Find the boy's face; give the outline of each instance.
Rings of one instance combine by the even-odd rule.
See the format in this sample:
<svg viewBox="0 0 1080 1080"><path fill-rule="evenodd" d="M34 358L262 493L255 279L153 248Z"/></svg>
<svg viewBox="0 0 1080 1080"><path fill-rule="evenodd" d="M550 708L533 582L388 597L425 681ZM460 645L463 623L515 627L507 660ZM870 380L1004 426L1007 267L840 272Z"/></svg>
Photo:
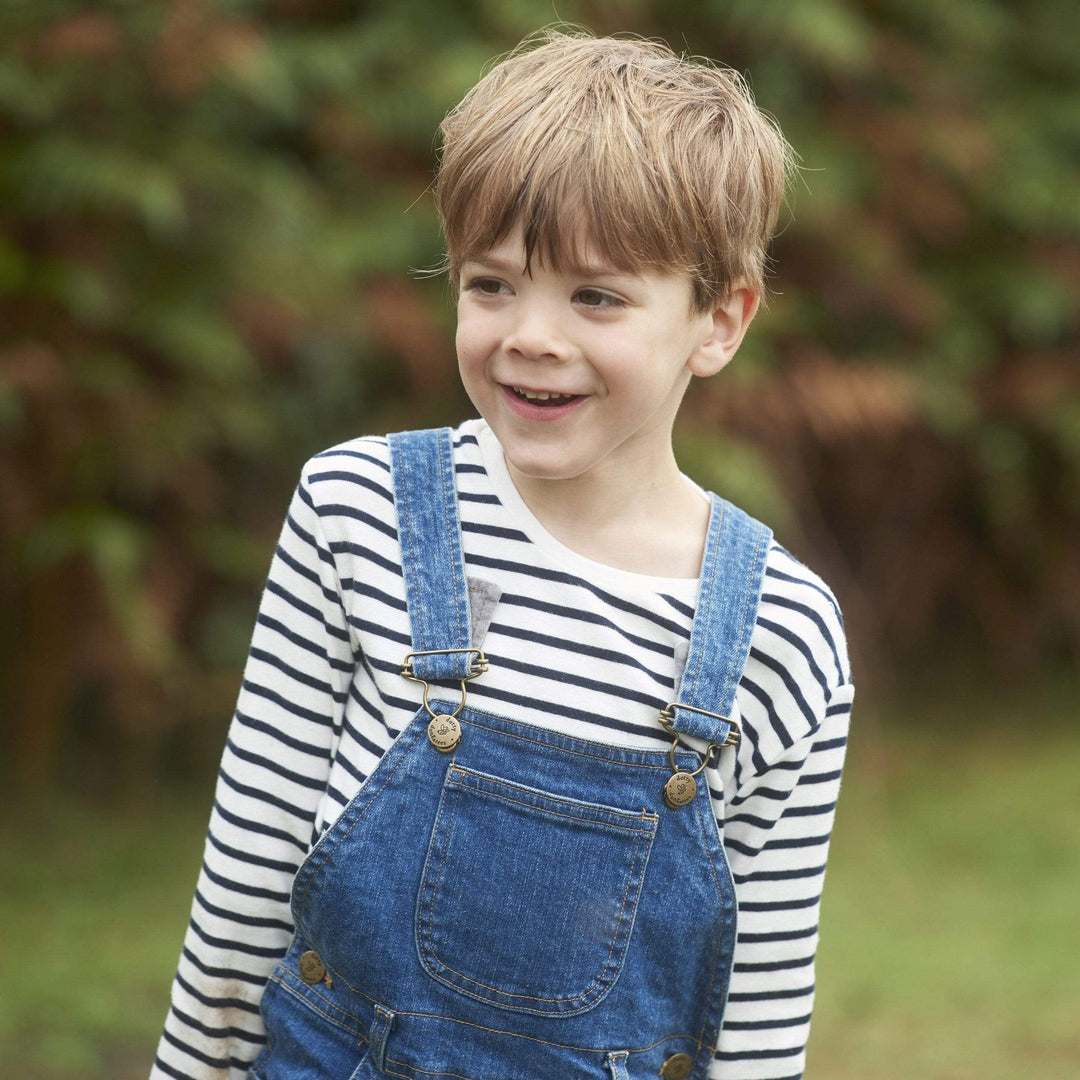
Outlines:
<svg viewBox="0 0 1080 1080"><path fill-rule="evenodd" d="M465 262L461 270L456 346L462 380L472 402L499 439L511 471L542 481L571 480L593 474L607 482L648 485L662 467L670 472L672 423L692 373L709 374L702 346L714 333L713 314L692 311L689 277L653 272L633 274L613 269L586 251L590 268L559 272L533 262L532 274L524 273L525 253L519 230L488 252Z"/></svg>

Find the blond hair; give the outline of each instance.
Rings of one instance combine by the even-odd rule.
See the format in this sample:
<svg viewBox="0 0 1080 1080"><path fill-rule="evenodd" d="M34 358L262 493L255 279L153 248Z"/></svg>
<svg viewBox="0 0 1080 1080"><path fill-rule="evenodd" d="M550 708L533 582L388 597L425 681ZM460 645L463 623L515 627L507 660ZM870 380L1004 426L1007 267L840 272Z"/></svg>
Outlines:
<svg viewBox="0 0 1080 1080"><path fill-rule="evenodd" d="M523 229L527 269L535 258L557 270L581 266L586 243L617 269L687 273L692 280L694 308L704 311L738 285L763 293L767 251L794 156L774 122L757 108L743 79L734 70L679 56L662 43L632 38L592 37L578 30L549 29L526 41L490 70L441 123L442 151L434 191L447 245L446 266L456 287L462 261L494 248L518 225Z"/></svg>

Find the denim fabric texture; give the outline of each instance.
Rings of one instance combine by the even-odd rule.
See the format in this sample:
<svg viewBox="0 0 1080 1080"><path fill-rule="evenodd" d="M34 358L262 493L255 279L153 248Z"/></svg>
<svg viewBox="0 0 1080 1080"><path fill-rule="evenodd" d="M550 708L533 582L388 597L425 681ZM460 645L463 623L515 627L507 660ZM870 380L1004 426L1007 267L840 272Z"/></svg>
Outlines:
<svg viewBox="0 0 1080 1080"><path fill-rule="evenodd" d="M712 504L690 649L678 692L672 727L681 734L695 736L712 743L724 743L731 725L690 709L728 716L732 710L741 674L748 658L772 531L735 506L712 493Z"/></svg>
<svg viewBox="0 0 1080 1080"><path fill-rule="evenodd" d="M460 533L451 429L397 433L389 436L395 496L398 513L398 538L401 545L413 651L469 648L471 631L468 588ZM460 652L441 655L417 656L414 661L415 675L425 680L462 679L469 673L471 657Z"/></svg>
<svg viewBox="0 0 1080 1080"><path fill-rule="evenodd" d="M341 815L316 842L295 877L292 894L294 942L272 975L261 1005L269 1044L250 1072L258 1080L397 1078L469 1080L642 1080L654 1077L674 1053L690 1056L693 1080L704 1080L720 1030L735 942L737 901L703 778L690 804L673 810L661 795L672 768L668 750L613 748L466 705L460 711L461 741L450 753L441 753L427 740L428 710L418 710ZM450 431L443 429L390 437L413 651L468 648L469 605L458 521ZM746 656L761 588L769 531L714 495L700 594L679 702L720 714L730 707ZM470 657L452 653L415 668L431 685L430 706L436 712L453 712ZM725 722L676 708L675 728L714 740ZM326 967L326 978L309 985L299 974L299 958L311 949ZM673 753L680 771L697 769L701 755L681 747Z"/></svg>

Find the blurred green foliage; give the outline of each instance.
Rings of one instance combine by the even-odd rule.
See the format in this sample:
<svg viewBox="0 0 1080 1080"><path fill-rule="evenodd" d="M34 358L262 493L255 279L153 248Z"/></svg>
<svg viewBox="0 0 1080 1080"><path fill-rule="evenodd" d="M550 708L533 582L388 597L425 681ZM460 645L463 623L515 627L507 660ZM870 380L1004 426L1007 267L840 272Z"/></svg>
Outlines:
<svg viewBox="0 0 1080 1080"><path fill-rule="evenodd" d="M468 408L455 380L451 315L443 283L409 277L441 255L429 185L438 121L493 58L554 16L549 0L403 0L391 5L319 0L41 0L0 6L0 603L0 711L8 720L4 755L24 785L136 790L158 769L199 769L218 751L274 538L304 457L353 434L456 421ZM1080 414L1077 298L1080 293L1080 67L1070 0L564 1L557 14L601 33L633 30L746 71L759 103L778 118L805 168L776 250L775 293L735 366L688 399L677 445L688 470L783 527L784 540L838 588L863 680L900 657L963 649L1000 675L1080 653Z"/></svg>

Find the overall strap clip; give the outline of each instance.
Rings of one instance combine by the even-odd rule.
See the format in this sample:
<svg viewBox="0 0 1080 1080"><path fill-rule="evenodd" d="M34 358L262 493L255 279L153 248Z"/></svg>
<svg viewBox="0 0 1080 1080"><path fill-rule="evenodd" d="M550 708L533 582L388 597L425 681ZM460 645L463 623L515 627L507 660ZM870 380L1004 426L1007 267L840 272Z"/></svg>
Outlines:
<svg viewBox="0 0 1080 1080"><path fill-rule="evenodd" d="M669 733L674 735L677 744L680 733L708 740L710 749L737 745L741 737L741 732L737 724L730 719L715 712L677 702L667 704L659 713L659 722ZM684 710L712 719L712 724L707 720L700 720L696 717L685 717L677 730L675 723L676 719L676 710Z"/></svg>
<svg viewBox="0 0 1080 1080"><path fill-rule="evenodd" d="M696 778L714 759L714 753L718 753L723 747L737 745L741 732L731 720L714 713L673 702L660 711L659 720L661 726L674 737L669 752L672 774L664 785L663 794L666 803L674 810L691 803L696 794ZM681 746L680 731L674 727L674 708L682 708L711 717L716 721L702 737L711 738L703 754L698 768L690 771L679 769L675 756L676 750ZM686 733L699 734L695 731Z"/></svg>
<svg viewBox="0 0 1080 1080"><path fill-rule="evenodd" d="M445 649L416 650L407 654L401 666L401 674L412 681L421 682L436 679L451 679L463 682L485 673L489 668L489 662L482 650L474 647ZM422 659L416 664L416 658L433 658L445 656L446 660Z"/></svg>
<svg viewBox="0 0 1080 1080"><path fill-rule="evenodd" d="M750 651L772 535L770 529L713 493L696 609L686 661L677 691L678 699L660 710L659 723L673 738L671 753L672 773L664 787L664 800L673 808L689 804L696 794L696 777L723 747L737 746L742 732L729 715L736 711L736 691ZM700 768L680 773L674 761L680 735L700 738L708 744Z"/></svg>
<svg viewBox="0 0 1080 1080"><path fill-rule="evenodd" d="M423 685L423 706L431 718L428 727L428 740L439 752L450 753L463 736L458 718L466 704L466 682L488 671L489 663L481 649L471 646L472 624L460 524L453 453L453 432L447 428L391 434L388 438L407 608L410 623L412 651L405 656L400 669L402 676ZM460 683L460 702L451 712L436 712L429 703L429 683L441 681Z"/></svg>
<svg viewBox="0 0 1080 1080"><path fill-rule="evenodd" d="M488 670L490 662L479 648L430 650L409 653L401 666L401 675L422 685L423 689L422 702L431 719L428 726L428 738L434 747L445 754L456 748L461 736L461 728L457 718L465 706L467 696L466 681L482 674ZM451 660L457 664L457 671L449 676L424 672L430 678L449 677L458 678L460 685L460 702L451 713L435 713L428 701L430 686L427 678L417 674L414 658L426 661L436 657ZM463 654L476 654L471 657ZM467 662L467 667L460 666Z"/></svg>

